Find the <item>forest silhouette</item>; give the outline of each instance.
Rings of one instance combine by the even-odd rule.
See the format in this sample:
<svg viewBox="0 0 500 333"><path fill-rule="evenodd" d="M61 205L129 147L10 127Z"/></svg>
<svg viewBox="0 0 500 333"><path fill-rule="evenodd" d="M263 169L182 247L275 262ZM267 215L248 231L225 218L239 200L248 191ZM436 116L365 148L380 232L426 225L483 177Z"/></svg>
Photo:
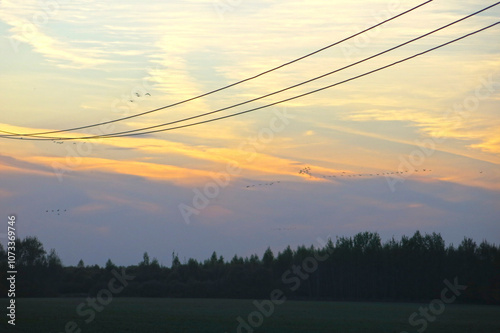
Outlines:
<svg viewBox="0 0 500 333"><path fill-rule="evenodd" d="M173 253L170 267L160 265L156 258L151 259L145 252L140 263L126 267L117 267L109 258L104 268L97 265L85 265L82 260L75 266L63 266L55 250L46 251L37 237L27 237L22 240L16 240L16 264L17 270L16 297L75 297L94 296L107 285L117 270L134 277L117 297L223 298L266 299L273 290L281 290L287 299L306 300L349 301L426 301L439 297L445 280L453 281L467 287L456 302L465 303L500 304L500 247L483 240L479 245L467 236L458 246L446 245L440 234L433 233L423 235L418 231L411 237L404 236L384 242L376 232L362 232L350 237L338 237L334 240L330 239L321 247L299 246L294 250L289 246L275 255L269 247L261 257L255 254L245 258L235 255L231 260L226 260L215 252L207 259L201 262L191 258L181 263L177 254ZM3 298L6 294L7 250L0 244L0 280L0 293Z"/></svg>

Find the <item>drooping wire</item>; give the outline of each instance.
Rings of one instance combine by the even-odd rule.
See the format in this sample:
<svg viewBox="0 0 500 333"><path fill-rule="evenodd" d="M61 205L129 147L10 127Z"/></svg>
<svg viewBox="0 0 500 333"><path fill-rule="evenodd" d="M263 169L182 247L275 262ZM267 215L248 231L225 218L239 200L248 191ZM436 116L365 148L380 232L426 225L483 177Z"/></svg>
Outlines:
<svg viewBox="0 0 500 333"><path fill-rule="evenodd" d="M450 41L403 59L364 73L339 82L301 94L282 100L258 107L232 114L211 119L164 129L157 130L137 133L119 135L107 134L109 135L87 136L72 138L59 138L59 140L67 140L90 139L134 136L162 132L199 125L216 121L233 117L266 108L303 97L331 88L372 74L410 60L451 44L491 28L499 24L500 24L500 21L457 38ZM52 140L52 138L29 138L23 138L29 140ZM8 137L11 139L24 139L17 137Z"/></svg>
<svg viewBox="0 0 500 333"><path fill-rule="evenodd" d="M495 4L491 5L457 20L418 37L415 38L383 51L371 56L358 61L351 64L329 72L316 77L265 95L261 96L242 102L226 107L189 117L156 125L130 130L95 136L95 138L112 137L124 136L124 134L134 133L175 124L217 113L263 99L300 86L339 72L365 62L402 47L445 29L451 26L461 22L489 9L500 4L500 1ZM94 137L87 137L88 140ZM55 140L60 138L51 138Z"/></svg>
<svg viewBox="0 0 500 333"><path fill-rule="evenodd" d="M432 2L434 0L429 0L410 9L392 17L361 31L350 36L300 57L260 73L233 83L210 91L166 106L161 107L133 115L112 120L83 126L60 130L42 132L32 133L15 133L4 131L0 131L0 132L9 134L13 136L36 136L48 134L62 133L95 127L130 119L148 114L176 106L204 97L230 88L257 78L297 62L309 57L354 38L364 33L374 29L384 24L396 19ZM1 137L7 137L5 136L0 136Z"/></svg>

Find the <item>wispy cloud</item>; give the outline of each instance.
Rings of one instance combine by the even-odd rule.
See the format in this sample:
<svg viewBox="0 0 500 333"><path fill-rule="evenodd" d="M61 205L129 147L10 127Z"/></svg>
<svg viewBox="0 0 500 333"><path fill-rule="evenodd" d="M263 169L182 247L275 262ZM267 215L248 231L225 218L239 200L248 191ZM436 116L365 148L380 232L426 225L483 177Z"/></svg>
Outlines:
<svg viewBox="0 0 500 333"><path fill-rule="evenodd" d="M0 13L0 20L9 25L11 35L9 37L16 52L18 52L19 42L26 43L33 47L34 50L47 58L58 62L61 66L72 67L92 67L105 64L110 64L111 60L99 57L99 50L93 50L73 47L70 43L62 41L48 31L43 27L54 17L42 10L38 2L34 1L26 2L21 5L10 1L6 1L2 3L2 10ZM29 19L31 15L32 19Z"/></svg>

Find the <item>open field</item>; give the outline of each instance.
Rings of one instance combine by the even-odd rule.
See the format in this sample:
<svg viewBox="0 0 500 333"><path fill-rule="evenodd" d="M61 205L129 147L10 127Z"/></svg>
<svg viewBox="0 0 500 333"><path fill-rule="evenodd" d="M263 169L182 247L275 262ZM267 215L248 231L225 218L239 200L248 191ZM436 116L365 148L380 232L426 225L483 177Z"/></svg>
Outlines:
<svg viewBox="0 0 500 333"><path fill-rule="evenodd" d="M121 298L115 298L99 312L90 310L87 306L81 308L83 316L76 314L76 308L86 299L76 298L59 298L55 299L17 299L16 326L7 325L5 313L7 304L7 299L0 299L2 314L0 325L0 332L44 332L49 333L76 332L110 333L114 332L213 333L237 332L238 323L236 318L240 316L246 320L256 308L251 300L189 299ZM412 327L408 321L410 315L429 304L397 303L310 302L287 301L283 304L275 306L273 314L268 317L262 316L264 323L254 332L279 333L320 332L380 332L389 333L405 331L409 333L417 331L422 325ZM500 306L455 305L446 305L445 311L429 324L424 332L457 333L465 332L482 333L500 332ZM73 320L78 327L69 327L65 332L65 324ZM95 319L89 321L95 313ZM416 320L423 319L419 315ZM246 333L251 331L241 329Z"/></svg>

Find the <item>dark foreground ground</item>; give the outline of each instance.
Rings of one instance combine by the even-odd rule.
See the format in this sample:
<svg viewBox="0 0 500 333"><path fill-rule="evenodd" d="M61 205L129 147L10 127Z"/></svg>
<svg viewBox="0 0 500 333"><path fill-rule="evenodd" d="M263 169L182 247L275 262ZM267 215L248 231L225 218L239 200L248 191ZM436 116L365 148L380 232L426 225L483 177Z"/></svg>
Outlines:
<svg viewBox="0 0 500 333"><path fill-rule="evenodd" d="M85 304L79 308L82 315L77 314L77 307L86 299L76 298L60 298L56 299L16 299L16 327L7 324L7 299L0 299L1 311L0 332L17 332L76 333L80 332L105 333L121 332L203 333L264 332L269 333L356 332L411 333L420 330L427 333L438 332L443 333L482 332L489 333L500 332L500 306L455 305L446 305L443 312L435 317L430 311L428 319L420 315L414 316L414 327L409 322L409 317L421 307L426 308L430 304L394 303L309 302L287 301L283 304L274 306L273 312L268 305L259 314L255 305L249 300L184 299L122 298L112 299L109 304L96 311ZM238 317L243 317L248 324L249 318L253 326L238 329ZM436 308L437 313L443 309Z"/></svg>

